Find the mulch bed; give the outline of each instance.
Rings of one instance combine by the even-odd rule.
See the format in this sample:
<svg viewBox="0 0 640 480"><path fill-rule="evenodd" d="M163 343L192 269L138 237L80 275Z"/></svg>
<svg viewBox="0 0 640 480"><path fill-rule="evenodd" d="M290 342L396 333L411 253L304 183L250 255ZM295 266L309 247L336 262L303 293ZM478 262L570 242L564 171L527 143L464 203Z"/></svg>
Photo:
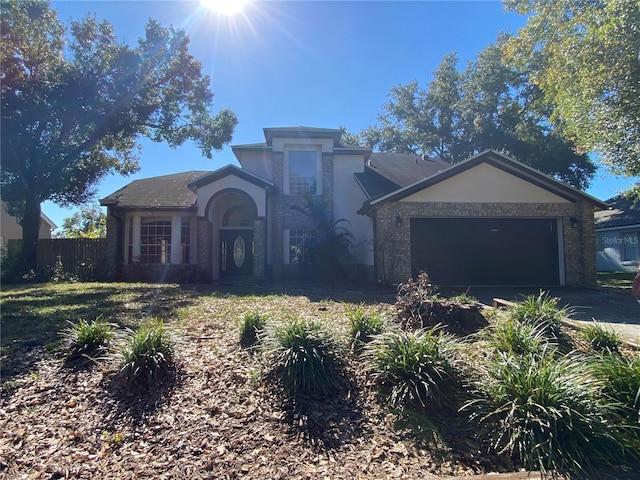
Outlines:
<svg viewBox="0 0 640 480"><path fill-rule="evenodd" d="M39 359L30 371L21 373L4 384L0 401L0 476L7 478L112 478L123 479L146 478L170 479L231 478L289 479L318 478L419 478L456 475L472 475L487 470L509 470L512 465L500 465L481 455L466 426L451 418L438 419L437 432L381 407L370 385L360 371L349 372L350 380L339 396L326 400L310 399L295 406L283 401L283 397L260 381L258 359L238 344L238 326L233 320L249 308L246 304L235 306L233 300L213 299L210 305L200 305L202 318L178 322L175 327L184 335L177 349L177 369L172 381L152 394L136 394L114 380L114 368L102 364L80 368L42 350L34 353ZM316 318L344 318L344 304L330 301L312 303L303 297L289 297L287 309ZM266 312L275 307L256 299L255 306Z"/></svg>

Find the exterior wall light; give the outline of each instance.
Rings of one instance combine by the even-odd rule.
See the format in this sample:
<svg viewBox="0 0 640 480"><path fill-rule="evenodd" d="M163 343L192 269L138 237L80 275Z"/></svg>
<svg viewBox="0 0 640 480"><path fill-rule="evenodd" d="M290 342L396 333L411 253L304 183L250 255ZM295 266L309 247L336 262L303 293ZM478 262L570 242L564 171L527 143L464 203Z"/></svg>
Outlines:
<svg viewBox="0 0 640 480"><path fill-rule="evenodd" d="M399 228L403 226L403 220L401 216L396 216L395 221L395 226Z"/></svg>

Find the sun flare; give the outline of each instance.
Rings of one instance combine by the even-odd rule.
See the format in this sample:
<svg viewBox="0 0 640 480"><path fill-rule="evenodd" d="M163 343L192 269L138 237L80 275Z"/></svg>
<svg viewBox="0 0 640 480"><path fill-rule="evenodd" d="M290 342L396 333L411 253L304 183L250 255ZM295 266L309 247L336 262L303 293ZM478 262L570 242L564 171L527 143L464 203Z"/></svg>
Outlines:
<svg viewBox="0 0 640 480"><path fill-rule="evenodd" d="M230 16L242 12L244 8L251 0L200 0L200 4L204 7L216 13Z"/></svg>

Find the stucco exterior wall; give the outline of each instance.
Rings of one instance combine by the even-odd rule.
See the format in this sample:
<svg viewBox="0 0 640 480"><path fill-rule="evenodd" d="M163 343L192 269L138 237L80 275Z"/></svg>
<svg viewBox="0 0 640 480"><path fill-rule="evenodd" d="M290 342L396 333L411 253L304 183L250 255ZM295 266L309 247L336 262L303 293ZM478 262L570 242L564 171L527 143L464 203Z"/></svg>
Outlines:
<svg viewBox="0 0 640 480"><path fill-rule="evenodd" d="M273 182L273 177L271 165L271 153L263 151L244 151L240 153L235 153L243 170L245 170L250 173L270 182Z"/></svg>
<svg viewBox="0 0 640 480"><path fill-rule="evenodd" d="M483 163L453 176L426 189L404 198L401 202L415 202L500 203L570 203L570 201L491 165Z"/></svg>
<svg viewBox="0 0 640 480"><path fill-rule="evenodd" d="M333 163L334 205L334 219L346 219L348 223L340 225L348 229L354 235L352 251L355 263L361 265L373 266L374 262L373 253L373 224L370 217L357 214L357 211L367 198L354 177L354 173L364 171L364 155L335 155Z"/></svg>
<svg viewBox="0 0 640 480"><path fill-rule="evenodd" d="M573 203L449 203L391 202L378 206L374 212L376 235L376 274L379 281L394 284L406 281L411 275L411 261L410 218L467 217L553 218L558 219L560 258L561 283L570 286L592 286L596 284L595 233L593 219L594 206L584 201ZM400 216L401 222L395 220Z"/></svg>
<svg viewBox="0 0 640 480"><path fill-rule="evenodd" d="M257 216L262 217L266 216L266 196L264 188L258 186L245 180L233 175L229 175L197 189L197 203L198 209L196 214L200 217L205 216L207 207L211 198L217 193L229 189L234 189L242 191L251 197L256 205L257 209Z"/></svg>

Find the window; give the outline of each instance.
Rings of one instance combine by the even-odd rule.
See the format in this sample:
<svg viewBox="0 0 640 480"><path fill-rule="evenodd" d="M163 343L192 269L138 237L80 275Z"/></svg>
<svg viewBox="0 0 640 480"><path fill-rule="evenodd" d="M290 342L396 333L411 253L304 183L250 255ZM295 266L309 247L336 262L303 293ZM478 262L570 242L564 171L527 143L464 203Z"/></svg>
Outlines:
<svg viewBox="0 0 640 480"><path fill-rule="evenodd" d="M315 230L305 229L291 229L289 235L289 245L290 255L289 262L292 264L309 264L316 263L317 259L316 251L317 243L317 233Z"/></svg>
<svg viewBox="0 0 640 480"><path fill-rule="evenodd" d="M181 220L181 263L184 264L189 264L191 257L191 220L187 217L183 217Z"/></svg>
<svg viewBox="0 0 640 480"><path fill-rule="evenodd" d="M169 264L171 257L171 217L147 217L141 218L140 237L140 263L145 264Z"/></svg>
<svg viewBox="0 0 640 480"><path fill-rule="evenodd" d="M301 151L289 151L288 156L289 182L289 194L318 194L317 183L317 152L310 150L303 150Z"/></svg>

